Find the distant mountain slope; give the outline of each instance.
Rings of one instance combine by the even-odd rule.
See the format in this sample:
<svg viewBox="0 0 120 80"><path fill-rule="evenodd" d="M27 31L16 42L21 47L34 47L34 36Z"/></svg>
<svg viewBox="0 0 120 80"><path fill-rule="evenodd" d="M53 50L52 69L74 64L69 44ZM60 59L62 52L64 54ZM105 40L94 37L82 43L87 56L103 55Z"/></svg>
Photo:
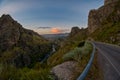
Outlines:
<svg viewBox="0 0 120 80"><path fill-rule="evenodd" d="M58 39L62 39L66 38L69 34L70 33L63 33L59 34L43 34L42 36L47 39L50 40L54 41L54 40Z"/></svg>
<svg viewBox="0 0 120 80"><path fill-rule="evenodd" d="M45 39L38 34L34 32L31 30L24 29L17 21L13 20L11 16L9 15L2 15L2 17L0 19L0 62L6 63L13 64L19 67L32 65L35 62L40 60L44 55L45 54L49 52L51 47L50 43Z"/></svg>

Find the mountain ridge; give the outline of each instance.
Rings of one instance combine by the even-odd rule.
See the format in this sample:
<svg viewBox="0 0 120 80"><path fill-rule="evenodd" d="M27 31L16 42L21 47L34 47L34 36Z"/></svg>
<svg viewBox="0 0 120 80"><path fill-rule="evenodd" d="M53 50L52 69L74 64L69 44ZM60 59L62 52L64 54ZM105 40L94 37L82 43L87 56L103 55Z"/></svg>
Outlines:
<svg viewBox="0 0 120 80"><path fill-rule="evenodd" d="M5 63L10 63L14 64L19 67L26 66L28 66L34 63L35 62L39 61L40 58L50 51L51 47L51 46L50 42L41 36L37 33L32 31L33 30L30 30L23 28L21 24L20 24L16 21L13 19L12 18L10 15L5 15L4 13L0 19L0 48L1 46L0 50L1 60L3 59ZM45 49L47 50L44 50Z"/></svg>

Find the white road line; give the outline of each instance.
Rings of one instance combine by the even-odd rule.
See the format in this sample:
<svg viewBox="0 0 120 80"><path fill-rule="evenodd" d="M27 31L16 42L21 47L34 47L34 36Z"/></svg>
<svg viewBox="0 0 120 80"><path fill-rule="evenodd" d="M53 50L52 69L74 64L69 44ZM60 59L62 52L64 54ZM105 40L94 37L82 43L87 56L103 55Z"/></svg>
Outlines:
<svg viewBox="0 0 120 80"><path fill-rule="evenodd" d="M98 48L97 48L101 53L108 61L113 67L119 75L120 77L120 72L119 71L112 63L109 58L104 55L102 51Z"/></svg>

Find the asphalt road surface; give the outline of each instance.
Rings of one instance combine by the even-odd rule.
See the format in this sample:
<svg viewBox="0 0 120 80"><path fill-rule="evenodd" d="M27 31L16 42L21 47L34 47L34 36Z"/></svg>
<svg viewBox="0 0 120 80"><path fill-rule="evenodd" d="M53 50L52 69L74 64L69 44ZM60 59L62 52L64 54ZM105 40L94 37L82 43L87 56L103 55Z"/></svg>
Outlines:
<svg viewBox="0 0 120 80"><path fill-rule="evenodd" d="M118 46L116 46L108 44L98 42L94 42L95 45L98 51L98 62L101 69L103 73L104 80L120 80L120 47Z"/></svg>

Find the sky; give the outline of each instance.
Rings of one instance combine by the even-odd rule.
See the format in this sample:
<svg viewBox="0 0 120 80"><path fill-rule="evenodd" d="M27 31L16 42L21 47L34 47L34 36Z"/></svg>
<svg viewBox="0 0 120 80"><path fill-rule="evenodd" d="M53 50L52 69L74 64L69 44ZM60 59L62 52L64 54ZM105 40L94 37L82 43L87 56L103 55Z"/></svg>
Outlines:
<svg viewBox="0 0 120 80"><path fill-rule="evenodd" d="M104 4L104 0L0 0L0 17L3 14L9 14L16 20L24 27L28 29L31 29L39 33L40 34L53 34L62 33L66 33L70 32L72 26L77 26L81 28L85 28L87 27L88 19L88 15L90 10L92 9L96 9L103 5Z"/></svg>

